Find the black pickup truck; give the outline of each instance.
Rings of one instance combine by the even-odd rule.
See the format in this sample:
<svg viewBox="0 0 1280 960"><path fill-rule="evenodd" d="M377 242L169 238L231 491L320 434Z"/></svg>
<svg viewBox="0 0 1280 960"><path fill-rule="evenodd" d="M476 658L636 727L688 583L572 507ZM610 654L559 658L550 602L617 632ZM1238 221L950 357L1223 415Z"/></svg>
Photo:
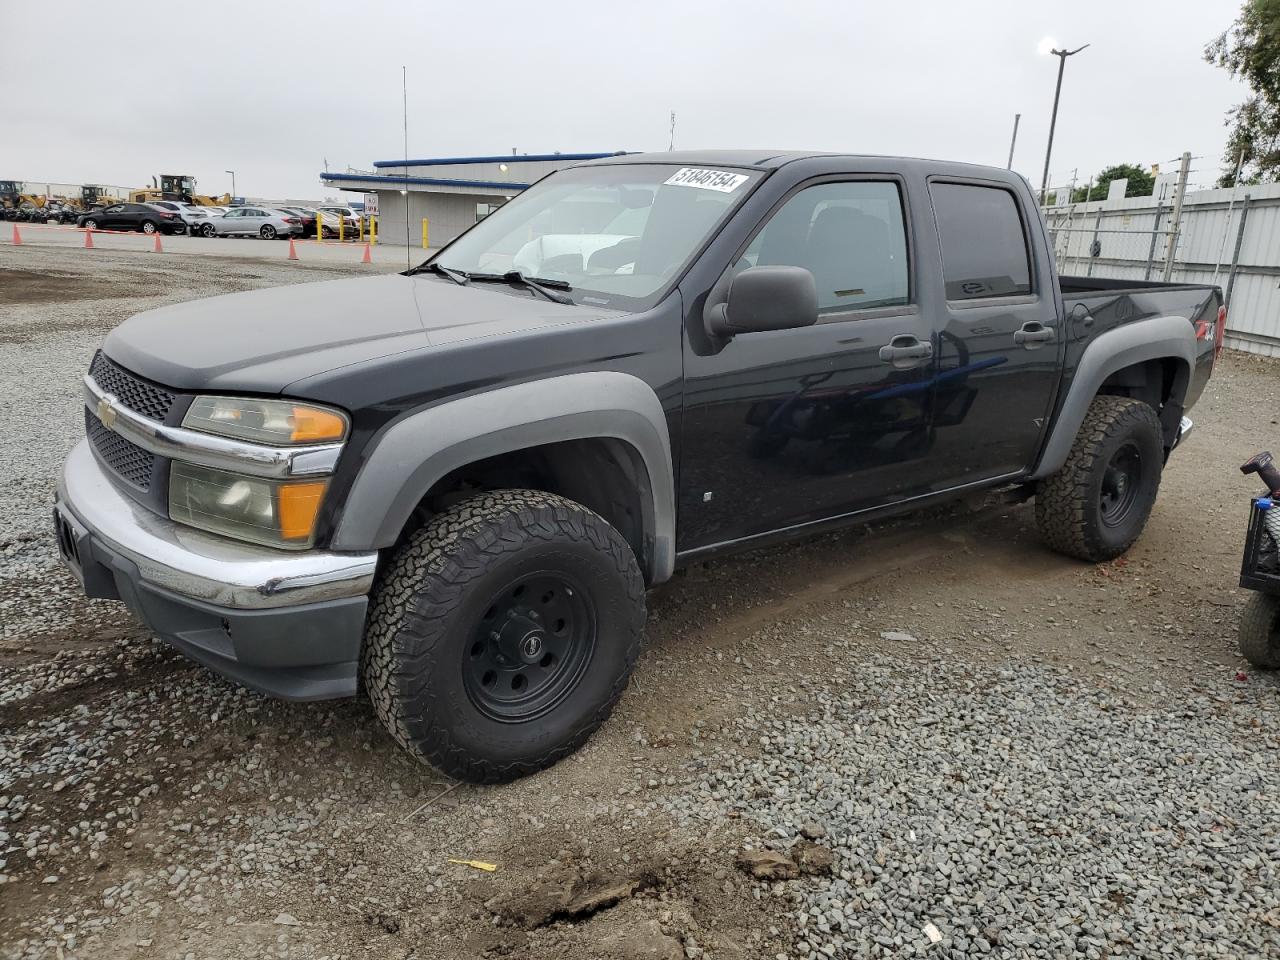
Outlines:
<svg viewBox="0 0 1280 960"><path fill-rule="evenodd" d="M1136 541L1149 517L1165 460L1192 426L1185 414L1201 394L1221 345L1225 318L1217 287L1058 278L1036 202L1024 179L1001 169L912 159L791 153L713 152L618 156L570 167L543 179L418 267L399 275L282 287L169 306L134 317L109 334L84 381L86 438L67 458L54 513L60 549L91 597L119 598L174 647L216 671L269 694L304 700L355 695L362 686L395 739L452 776L491 783L535 771L576 749L611 712L639 655L647 591L682 563L1000 487L1030 496L1047 545L1086 562L1114 558Z"/></svg>

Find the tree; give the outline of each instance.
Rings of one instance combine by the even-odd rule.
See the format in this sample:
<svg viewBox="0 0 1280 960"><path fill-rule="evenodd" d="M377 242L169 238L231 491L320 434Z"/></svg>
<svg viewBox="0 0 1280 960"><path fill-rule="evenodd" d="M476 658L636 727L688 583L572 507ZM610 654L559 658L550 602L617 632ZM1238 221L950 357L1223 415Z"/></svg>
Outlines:
<svg viewBox="0 0 1280 960"><path fill-rule="evenodd" d="M1241 178L1249 182L1280 181L1280 0L1246 0L1239 16L1232 25L1205 48L1205 60L1225 69L1232 77L1243 80L1249 88L1250 97L1228 111L1226 123L1229 129L1219 186L1233 185L1237 159L1241 160Z"/></svg>
<svg viewBox="0 0 1280 960"><path fill-rule="evenodd" d="M1120 163L1104 169L1097 177L1091 187L1079 187L1072 195L1072 202L1080 202L1086 200L1100 200L1107 198L1110 182L1121 178L1128 180L1125 192L1125 197L1137 197L1153 195L1155 177L1149 170L1134 164Z"/></svg>

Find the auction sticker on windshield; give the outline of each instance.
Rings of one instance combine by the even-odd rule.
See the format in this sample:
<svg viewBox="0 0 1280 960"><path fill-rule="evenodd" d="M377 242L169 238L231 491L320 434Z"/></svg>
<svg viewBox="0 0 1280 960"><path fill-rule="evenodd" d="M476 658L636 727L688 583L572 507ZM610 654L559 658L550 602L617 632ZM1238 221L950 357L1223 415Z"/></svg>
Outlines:
<svg viewBox="0 0 1280 960"><path fill-rule="evenodd" d="M682 168L665 181L665 185L680 185L713 190L726 193L732 192L748 179L747 175L717 170L697 168Z"/></svg>

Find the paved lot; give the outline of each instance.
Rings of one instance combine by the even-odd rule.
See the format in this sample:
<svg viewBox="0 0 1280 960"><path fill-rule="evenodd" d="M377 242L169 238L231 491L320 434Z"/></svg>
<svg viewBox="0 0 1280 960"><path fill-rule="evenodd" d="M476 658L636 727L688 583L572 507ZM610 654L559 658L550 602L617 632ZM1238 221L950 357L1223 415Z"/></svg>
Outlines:
<svg viewBox="0 0 1280 960"><path fill-rule="evenodd" d="M1198 430L1170 463L1148 532L1126 558L1096 569L1049 554L1035 538L1030 508L991 501L691 568L652 594L648 646L618 713L582 752L552 770L504 788L448 784L394 748L364 703L281 705L231 686L172 654L113 604L85 602L59 567L46 525L56 469L81 432L77 382L103 333L139 309L219 292L367 272L369 267L28 247L0 247L0 910L0 957L40 957L751 958L899 956L1272 957L1280 954L1280 684L1239 660L1233 634L1244 595L1235 585L1249 483L1234 468L1259 448L1275 444L1280 365L1229 353L1194 414ZM736 862L745 847L789 849L803 831L834 856L829 874L819 849L801 858L817 872L789 880L754 880ZM491 861L492 874L448 860Z"/></svg>
<svg viewBox="0 0 1280 960"><path fill-rule="evenodd" d="M263 240L259 238L161 236L164 254L203 255L221 257L288 261L289 245L285 240ZM313 240L295 240L295 248L300 262L334 265L360 264L365 245L353 240L342 241L328 240L321 242ZM22 245L46 248L84 248L85 232L74 227L48 224L18 224ZM97 232L93 234L94 250L106 252L153 253L154 237L134 232ZM406 262L406 247L374 243L370 249L372 261L391 269L403 269ZM11 245L14 224L0 221L0 247ZM432 251L411 247L407 253L412 264L420 263Z"/></svg>

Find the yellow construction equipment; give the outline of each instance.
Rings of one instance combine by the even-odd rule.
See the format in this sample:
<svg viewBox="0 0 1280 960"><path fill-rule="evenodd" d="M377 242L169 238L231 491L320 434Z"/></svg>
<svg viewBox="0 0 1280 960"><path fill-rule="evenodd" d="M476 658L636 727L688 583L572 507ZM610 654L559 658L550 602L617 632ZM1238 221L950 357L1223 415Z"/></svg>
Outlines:
<svg viewBox="0 0 1280 960"><path fill-rule="evenodd" d="M45 196L25 193L25 184L21 181L0 181L0 219L12 220L19 219L19 212L43 208L47 202ZM24 212L22 219L26 219L30 214Z"/></svg>
<svg viewBox="0 0 1280 960"><path fill-rule="evenodd" d="M152 202L157 200L180 201L203 206L213 206L230 205L232 197L228 194L218 197L196 194L196 182L194 177L187 175L161 175L152 178L152 186L130 191L129 200L136 203Z"/></svg>

